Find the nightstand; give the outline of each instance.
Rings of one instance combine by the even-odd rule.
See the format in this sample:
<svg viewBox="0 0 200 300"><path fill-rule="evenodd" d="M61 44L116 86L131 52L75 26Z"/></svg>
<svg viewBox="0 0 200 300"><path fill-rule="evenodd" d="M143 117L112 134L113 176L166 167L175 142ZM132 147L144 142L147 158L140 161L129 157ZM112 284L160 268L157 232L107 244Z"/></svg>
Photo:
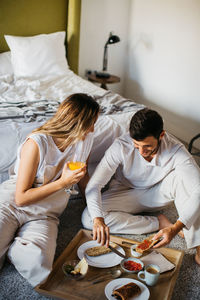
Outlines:
<svg viewBox="0 0 200 300"><path fill-rule="evenodd" d="M101 88L105 88L104 89L108 90L107 86L105 85L108 84L116 83L120 82L120 77L113 75L110 74L110 77L106 78L97 77L96 74L89 74L87 77L89 81L97 83L100 83L101 84Z"/></svg>

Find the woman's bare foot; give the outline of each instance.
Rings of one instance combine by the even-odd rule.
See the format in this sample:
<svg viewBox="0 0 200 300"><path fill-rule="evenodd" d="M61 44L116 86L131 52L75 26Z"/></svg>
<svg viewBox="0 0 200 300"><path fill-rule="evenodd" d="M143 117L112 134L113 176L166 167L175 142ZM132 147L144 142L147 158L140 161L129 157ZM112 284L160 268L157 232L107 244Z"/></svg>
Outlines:
<svg viewBox="0 0 200 300"><path fill-rule="evenodd" d="M162 229L173 225L168 219L165 215L161 214L159 215L158 216L159 226L159 230L160 230ZM182 230L177 234L181 237L184 238L184 234Z"/></svg>
<svg viewBox="0 0 200 300"><path fill-rule="evenodd" d="M195 257L195 261L200 267L200 246L199 246L197 247L196 248L196 253Z"/></svg>

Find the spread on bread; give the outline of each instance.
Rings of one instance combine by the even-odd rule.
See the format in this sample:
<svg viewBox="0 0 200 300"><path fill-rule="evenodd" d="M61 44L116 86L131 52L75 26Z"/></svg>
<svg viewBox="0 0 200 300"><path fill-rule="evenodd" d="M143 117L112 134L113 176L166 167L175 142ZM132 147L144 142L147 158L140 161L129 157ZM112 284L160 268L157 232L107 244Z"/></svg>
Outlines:
<svg viewBox="0 0 200 300"><path fill-rule="evenodd" d="M135 250L136 250L136 252L140 253L144 253L143 252L148 250L155 244L160 240L153 240L152 237L153 236L149 237L145 239L139 244L137 246Z"/></svg>
<svg viewBox="0 0 200 300"><path fill-rule="evenodd" d="M142 292L141 291L140 287L136 284L132 282L131 282L127 284L122 286L119 288L113 291L112 296L116 298L118 300L127 300L134 296L138 295Z"/></svg>

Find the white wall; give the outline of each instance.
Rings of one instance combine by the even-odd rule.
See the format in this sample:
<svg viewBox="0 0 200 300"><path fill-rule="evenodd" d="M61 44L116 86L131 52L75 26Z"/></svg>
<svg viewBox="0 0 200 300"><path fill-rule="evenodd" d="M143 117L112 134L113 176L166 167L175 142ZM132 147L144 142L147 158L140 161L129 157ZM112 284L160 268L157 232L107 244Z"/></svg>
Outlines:
<svg viewBox="0 0 200 300"><path fill-rule="evenodd" d="M79 74L84 77L85 69L102 70L103 47L111 30L120 37L122 42L108 47L108 72L120 76L122 80L119 84L108 85L110 89L136 101L158 110L164 118L166 129L184 141L189 142L192 137L200 132L200 0L82 0L82 6Z"/></svg>
<svg viewBox="0 0 200 300"><path fill-rule="evenodd" d="M129 45L128 53L129 67L125 76L124 95L158 110L164 116L166 128L175 135L188 143L192 137L200 132L200 0L132 0L131 5Z"/></svg>
<svg viewBox="0 0 200 300"><path fill-rule="evenodd" d="M79 60L79 75L84 77L86 69L102 71L104 45L109 37L110 32L119 36L121 41L118 43L108 46L108 72L115 75L119 76L121 79L120 83L107 85L110 89L118 93L123 92L125 67L124 62L127 55L127 42L128 37L127 33L129 18L129 11L131 0L82 0L81 15L80 49Z"/></svg>

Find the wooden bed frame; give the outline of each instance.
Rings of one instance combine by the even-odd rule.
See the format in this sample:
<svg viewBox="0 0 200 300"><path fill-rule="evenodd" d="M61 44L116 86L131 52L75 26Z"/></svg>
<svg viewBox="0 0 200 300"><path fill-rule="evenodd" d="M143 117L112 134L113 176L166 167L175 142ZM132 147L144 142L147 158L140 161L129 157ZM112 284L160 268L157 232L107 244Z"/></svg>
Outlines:
<svg viewBox="0 0 200 300"><path fill-rule="evenodd" d="M44 33L50 33L58 31L66 31L66 53L68 62L71 70L78 74L79 52L80 20L81 5L81 0L0 0L0 52L10 51L4 37L5 34L20 36L31 36Z"/></svg>

